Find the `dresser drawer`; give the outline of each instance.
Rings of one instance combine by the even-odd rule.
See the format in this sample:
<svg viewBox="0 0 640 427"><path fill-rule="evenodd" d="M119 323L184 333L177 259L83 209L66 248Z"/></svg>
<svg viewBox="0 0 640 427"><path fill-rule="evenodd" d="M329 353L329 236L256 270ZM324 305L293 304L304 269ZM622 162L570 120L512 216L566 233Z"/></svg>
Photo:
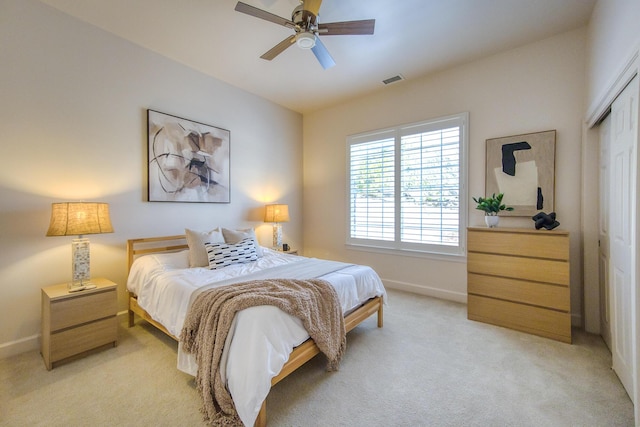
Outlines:
<svg viewBox="0 0 640 427"><path fill-rule="evenodd" d="M525 280L551 283L561 285L565 285L569 283L569 263L564 261L560 261L544 259L539 259L480 253L469 253L467 263L468 272L489 275L507 277Z"/></svg>
<svg viewBox="0 0 640 427"><path fill-rule="evenodd" d="M76 354L110 343L116 343L117 339L117 318L112 313L111 317L74 328L67 329L57 333L53 333L50 338L50 344L51 360L55 362Z"/></svg>
<svg viewBox="0 0 640 427"><path fill-rule="evenodd" d="M566 286L549 284L499 277L468 273L468 293L476 295L490 297L568 312L570 309L570 301L569 292Z"/></svg>
<svg viewBox="0 0 640 427"><path fill-rule="evenodd" d="M569 313L546 309L474 295L468 295L468 319L474 320L506 327L565 342L571 343L571 321Z"/></svg>
<svg viewBox="0 0 640 427"><path fill-rule="evenodd" d="M516 230L512 229L489 229L479 230L469 230L467 242L468 251L529 257L562 260L569 261L569 241L564 234L559 233L553 234L548 232Z"/></svg>
<svg viewBox="0 0 640 427"><path fill-rule="evenodd" d="M115 287L104 291L92 293L71 298L56 300L52 301L50 309L51 331L58 331L58 330L111 316L117 311L117 300Z"/></svg>

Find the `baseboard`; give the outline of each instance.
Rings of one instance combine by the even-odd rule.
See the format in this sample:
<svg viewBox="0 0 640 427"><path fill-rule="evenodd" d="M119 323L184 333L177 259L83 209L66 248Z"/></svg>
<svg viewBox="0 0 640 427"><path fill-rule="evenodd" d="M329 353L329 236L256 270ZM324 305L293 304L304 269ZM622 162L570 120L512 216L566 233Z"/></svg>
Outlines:
<svg viewBox="0 0 640 427"><path fill-rule="evenodd" d="M467 302L467 294L465 293L456 292L447 290L409 283L382 279L383 283L388 289L395 289L418 294L466 304Z"/></svg>
<svg viewBox="0 0 640 427"><path fill-rule="evenodd" d="M577 327L581 329L583 328L582 323L583 323L582 316L581 314L577 313L572 313L571 316L571 323L572 327Z"/></svg>
<svg viewBox="0 0 640 427"><path fill-rule="evenodd" d="M32 336L13 341L8 342L0 344L0 360L8 358L12 356L31 351L38 350L40 346L40 335L38 334Z"/></svg>

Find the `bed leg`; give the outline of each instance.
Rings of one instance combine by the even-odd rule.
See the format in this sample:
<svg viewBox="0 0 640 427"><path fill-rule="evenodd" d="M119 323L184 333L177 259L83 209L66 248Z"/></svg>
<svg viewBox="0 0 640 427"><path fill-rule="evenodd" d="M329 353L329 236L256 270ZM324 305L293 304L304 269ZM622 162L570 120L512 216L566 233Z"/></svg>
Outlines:
<svg viewBox="0 0 640 427"><path fill-rule="evenodd" d="M263 401L262 405L255 422L253 427L266 427L267 422L266 411L266 398L265 401Z"/></svg>
<svg viewBox="0 0 640 427"><path fill-rule="evenodd" d="M380 328L384 327L383 326L383 303L381 299L377 315L377 326Z"/></svg>
<svg viewBox="0 0 640 427"><path fill-rule="evenodd" d="M128 326L129 328L133 327L135 323L134 320L134 312L130 310L128 312Z"/></svg>

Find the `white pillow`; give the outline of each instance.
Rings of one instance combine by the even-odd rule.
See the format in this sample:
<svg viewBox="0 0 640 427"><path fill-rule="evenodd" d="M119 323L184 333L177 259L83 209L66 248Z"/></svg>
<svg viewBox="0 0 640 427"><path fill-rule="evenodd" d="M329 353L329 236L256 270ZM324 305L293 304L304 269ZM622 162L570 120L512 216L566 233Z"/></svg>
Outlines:
<svg viewBox="0 0 640 427"><path fill-rule="evenodd" d="M222 268L230 265L250 262L258 259L256 247L252 238L248 237L235 244L223 243L209 243L205 244L208 257L209 268L213 270Z"/></svg>
<svg viewBox="0 0 640 427"><path fill-rule="evenodd" d="M230 230L232 229L222 228L222 233L224 237L224 241L227 243L233 244L237 243L242 240L248 238L252 238L254 242L256 248L257 256L262 258L263 254L262 249L257 240L255 232L253 228Z"/></svg>
<svg viewBox="0 0 640 427"><path fill-rule="evenodd" d="M165 269L182 269L189 268L189 250L186 249L181 251L176 252L158 253L153 254L153 256L157 262L161 264Z"/></svg>
<svg viewBox="0 0 640 427"><path fill-rule="evenodd" d="M185 229L186 238L189 249L189 267L205 267L209 265L208 258L205 246L205 243L224 243L225 239L219 227L207 232L198 231L187 229Z"/></svg>

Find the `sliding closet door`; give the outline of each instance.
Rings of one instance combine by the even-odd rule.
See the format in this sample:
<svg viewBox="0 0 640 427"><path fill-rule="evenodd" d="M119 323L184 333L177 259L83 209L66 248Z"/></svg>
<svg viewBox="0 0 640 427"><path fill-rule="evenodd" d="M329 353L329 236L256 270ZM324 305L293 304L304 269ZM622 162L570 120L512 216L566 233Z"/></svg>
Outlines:
<svg viewBox="0 0 640 427"><path fill-rule="evenodd" d="M610 158L609 153L609 148L611 136L611 115L608 115L601 123L599 129L599 149L600 153L599 162L599 185L600 201L598 230L599 256L599 289L600 323L600 331L604 341L610 350L612 349L611 338L610 302L609 267L609 177L610 170L609 165Z"/></svg>
<svg viewBox="0 0 640 427"><path fill-rule="evenodd" d="M609 174L609 242L610 246L609 273L611 320L613 368L634 403L634 372L635 323L636 243L636 184L637 162L636 154L638 134L638 76L632 81L612 104Z"/></svg>

